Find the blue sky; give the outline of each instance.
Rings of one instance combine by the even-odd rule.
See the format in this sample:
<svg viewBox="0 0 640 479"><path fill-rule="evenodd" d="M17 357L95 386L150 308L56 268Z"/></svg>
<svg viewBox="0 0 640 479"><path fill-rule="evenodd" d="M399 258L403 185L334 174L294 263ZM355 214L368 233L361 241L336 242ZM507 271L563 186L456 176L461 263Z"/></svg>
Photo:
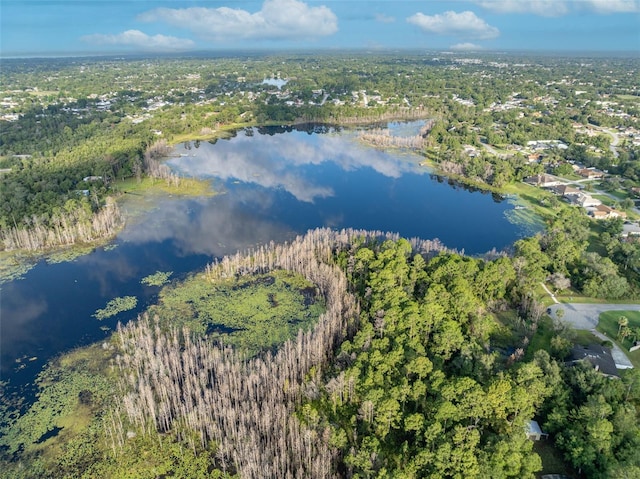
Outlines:
<svg viewBox="0 0 640 479"><path fill-rule="evenodd" d="M328 0L198 1L142 0L0 0L0 56L43 56L248 49L272 50L353 49L389 49L402 48L440 50L630 51L640 54L640 0L459 0L455 1L413 0Z"/></svg>

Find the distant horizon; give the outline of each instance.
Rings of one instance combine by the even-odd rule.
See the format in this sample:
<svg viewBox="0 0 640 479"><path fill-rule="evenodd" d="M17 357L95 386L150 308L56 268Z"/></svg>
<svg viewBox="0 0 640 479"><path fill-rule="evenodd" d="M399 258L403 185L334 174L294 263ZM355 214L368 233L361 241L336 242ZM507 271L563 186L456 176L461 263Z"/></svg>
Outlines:
<svg viewBox="0 0 640 479"><path fill-rule="evenodd" d="M590 52L640 55L640 0L459 0L447 1L381 0L374 2L351 0L198 0L186 6L176 0L148 0L132 2L121 2L61 0L53 3L31 0L2 0L0 22L0 58L32 58L167 54L171 53L243 51L298 51L355 50L386 51L400 49L467 52L534 51Z"/></svg>
<svg viewBox="0 0 640 479"><path fill-rule="evenodd" d="M229 57L245 55L254 56L307 55L355 54L387 55L400 54L418 55L423 54L436 54L460 57L467 55L472 56L484 55L491 56L499 55L518 56L563 57L604 58L619 58L640 59L640 51L632 50L609 51L603 50L538 50L514 49L478 50L460 51L441 49L396 48L378 49L363 48L301 49L284 48L280 49L267 49L232 48L228 49L197 50L180 52L95 52L59 53L55 52L43 53L18 54L4 56L0 55L0 60L39 60L72 59L100 59L170 58L209 57L224 56Z"/></svg>

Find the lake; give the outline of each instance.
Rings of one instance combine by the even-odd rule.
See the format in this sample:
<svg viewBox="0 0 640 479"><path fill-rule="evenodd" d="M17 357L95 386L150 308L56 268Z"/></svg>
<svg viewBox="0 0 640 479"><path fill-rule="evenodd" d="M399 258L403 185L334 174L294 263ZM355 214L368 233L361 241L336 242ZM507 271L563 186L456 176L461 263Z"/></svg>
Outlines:
<svg viewBox="0 0 640 479"><path fill-rule="evenodd" d="M360 143L356 132L327 127L241 129L230 139L177 145L168 163L183 175L210 179L219 195L203 198L155 198L153 207L129 222L110 248L100 248L71 262L52 264L41 261L22 278L2 285L0 307L0 350L1 380L9 382L4 393L18 393L22 387L31 383L46 361L66 350L106 338L118 322L133 318L156 299L159 288L140 284L142 278L157 271L173 271L172 279L183 277L192 271L201 269L214 258L269 241L285 241L316 227L376 229L397 232L406 237L438 238L446 245L473 255L507 247L516 240L535 231L529 225L513 222L514 205L491 194L472 190L433 175L420 164L421 157L408 151L374 149ZM101 321L92 316L112 298L126 295L137 296L137 309ZM390 123L392 134L416 134L422 123Z"/></svg>

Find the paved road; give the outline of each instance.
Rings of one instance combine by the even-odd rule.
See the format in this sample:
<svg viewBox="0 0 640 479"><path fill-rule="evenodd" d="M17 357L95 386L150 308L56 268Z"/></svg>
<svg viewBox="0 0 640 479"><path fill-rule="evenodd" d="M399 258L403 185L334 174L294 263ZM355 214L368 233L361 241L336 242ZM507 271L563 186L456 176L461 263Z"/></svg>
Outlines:
<svg viewBox="0 0 640 479"><path fill-rule="evenodd" d="M576 303L563 303L550 305L551 314L552 318L558 319L556 311L561 308L564 312L561 321L569 323L576 329L591 330L594 335L604 340L609 338L595 330L599 320L599 316L602 312L614 310L640 311L640 304L598 304ZM618 369L634 368L623 350L614 343L612 351L612 355Z"/></svg>
<svg viewBox="0 0 640 479"><path fill-rule="evenodd" d="M482 146L491 154L499 158L504 158L507 156L506 155L498 153L492 146L486 143L481 142Z"/></svg>
<svg viewBox="0 0 640 479"><path fill-rule="evenodd" d="M619 158L619 154L617 150L617 147L619 143L619 138L618 133L614 130L604 128L592 127L598 131L603 132L611 136L612 140L609 147L615 158Z"/></svg>
<svg viewBox="0 0 640 479"><path fill-rule="evenodd" d="M554 319L558 319L556 313L557 309L561 308L564 312L561 320L570 324L577 329L590 330L595 328L598 324L599 316L602 312L614 310L623 310L640 311L640 304L602 304L580 303L563 303L550 305L551 315Z"/></svg>

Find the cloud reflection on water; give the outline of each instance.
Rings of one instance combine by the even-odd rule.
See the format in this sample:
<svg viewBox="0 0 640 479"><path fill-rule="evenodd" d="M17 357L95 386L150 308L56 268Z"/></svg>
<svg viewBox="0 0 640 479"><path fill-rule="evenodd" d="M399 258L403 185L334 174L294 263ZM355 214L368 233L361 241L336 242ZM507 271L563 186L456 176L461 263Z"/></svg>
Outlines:
<svg viewBox="0 0 640 479"><path fill-rule="evenodd" d="M241 132L238 136L228 141L219 141L214 144L204 142L196 149L187 149L183 146L177 148L177 154L188 155L169 160L169 164L184 174L197 177L215 177L225 180L236 179L243 182L257 184L266 188L283 188L301 202L312 202L317 198L326 198L334 195L333 189L329 186L318 184L319 179L309 174L308 167L319 166L327 161L338 165L345 171L351 171L362 168L368 167L387 177L398 178L406 173L425 173L426 170L418 166L418 156L409 154L405 155L393 154L360 145L354 139L344 135L311 135L299 132L292 132L285 134L269 135Z"/></svg>
<svg viewBox="0 0 640 479"><path fill-rule="evenodd" d="M1 370L5 372L15 366L13 351L19 348L36 352L34 348L38 345L37 331L40 327L38 320L48 309L48 304L42 294L32 292L27 296L18 288L14 288L12 283L4 286L2 293L2 317L0 323L0 333L4 347L1 349L2 358L0 362Z"/></svg>
<svg viewBox="0 0 640 479"><path fill-rule="evenodd" d="M161 203L157 209L142 222L124 230L120 236L123 241L141 244L171 240L179 255L203 254L214 257L220 257L274 240L278 241L292 238L296 233L288 226L268 217L272 197L267 191L239 190L231 194L224 194L211 198L204 198L189 200L168 200Z"/></svg>

